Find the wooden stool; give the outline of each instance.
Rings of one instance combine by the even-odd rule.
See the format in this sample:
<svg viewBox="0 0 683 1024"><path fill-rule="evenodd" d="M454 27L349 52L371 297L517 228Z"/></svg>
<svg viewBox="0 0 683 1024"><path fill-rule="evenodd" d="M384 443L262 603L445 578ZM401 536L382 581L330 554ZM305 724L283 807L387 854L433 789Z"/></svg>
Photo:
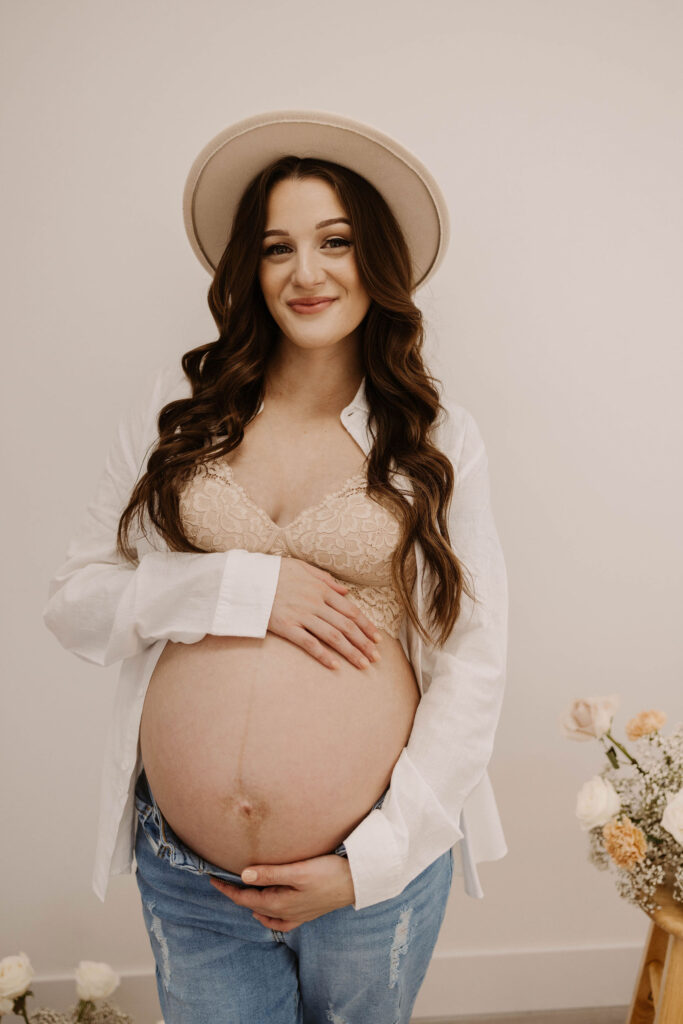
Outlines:
<svg viewBox="0 0 683 1024"><path fill-rule="evenodd" d="M662 908L649 913L652 922L643 952L638 976L626 1024L683 1024L683 904L673 900L672 887L658 887L654 897Z"/></svg>

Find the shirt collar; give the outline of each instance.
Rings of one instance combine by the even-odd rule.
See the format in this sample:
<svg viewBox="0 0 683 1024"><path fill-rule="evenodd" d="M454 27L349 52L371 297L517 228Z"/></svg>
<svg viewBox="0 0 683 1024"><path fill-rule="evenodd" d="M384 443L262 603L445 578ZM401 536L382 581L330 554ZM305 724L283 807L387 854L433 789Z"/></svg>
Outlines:
<svg viewBox="0 0 683 1024"><path fill-rule="evenodd" d="M357 409L363 412L367 413L369 409L366 396L365 387L365 376L362 377L358 390L351 402L343 411L344 412L351 409Z"/></svg>

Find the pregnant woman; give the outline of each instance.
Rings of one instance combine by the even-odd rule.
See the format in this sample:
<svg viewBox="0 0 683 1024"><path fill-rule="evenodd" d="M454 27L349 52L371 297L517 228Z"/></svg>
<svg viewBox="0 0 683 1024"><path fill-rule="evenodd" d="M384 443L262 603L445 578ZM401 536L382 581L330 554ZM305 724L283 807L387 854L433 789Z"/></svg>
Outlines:
<svg viewBox="0 0 683 1024"><path fill-rule="evenodd" d="M506 849L486 771L501 706L505 672L507 580L490 506L486 453L476 423L466 410L445 398L422 361L423 323L412 296L440 264L447 242L448 216L441 192L426 168L408 151L375 129L336 115L285 111L252 117L220 133L197 156L185 188L185 222L193 249L212 277L208 301L220 335L160 372L151 393L123 419L87 520L51 584L44 620L66 648L97 664L123 663L103 779L101 828L94 884L103 899L109 873L131 870L133 854L165 1024L339 1022L408 1023L443 920L457 842L477 841L480 860L502 856ZM482 896L469 847L460 854L469 893Z"/></svg>

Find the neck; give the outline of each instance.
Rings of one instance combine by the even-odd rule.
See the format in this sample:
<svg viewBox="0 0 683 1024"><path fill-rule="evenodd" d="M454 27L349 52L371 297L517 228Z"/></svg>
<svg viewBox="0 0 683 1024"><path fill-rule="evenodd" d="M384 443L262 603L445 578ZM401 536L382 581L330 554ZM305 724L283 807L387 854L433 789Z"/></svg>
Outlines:
<svg viewBox="0 0 683 1024"><path fill-rule="evenodd" d="M326 350L306 350L282 340L266 367L265 384L265 400L272 405L293 407L302 418L331 415L336 417L354 397L360 385L363 375L358 348L351 338L346 338L343 343Z"/></svg>

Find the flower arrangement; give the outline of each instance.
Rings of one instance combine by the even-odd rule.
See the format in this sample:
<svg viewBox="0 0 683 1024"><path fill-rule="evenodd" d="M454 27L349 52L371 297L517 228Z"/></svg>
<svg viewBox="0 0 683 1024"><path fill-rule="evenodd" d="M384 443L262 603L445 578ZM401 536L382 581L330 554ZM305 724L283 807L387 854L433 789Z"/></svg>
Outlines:
<svg viewBox="0 0 683 1024"><path fill-rule="evenodd" d="M79 1002L69 1011L64 1013L45 1008L41 1008L29 1015L26 1003L27 998L34 995L30 988L34 972L28 956L23 952L18 955L8 956L0 961L0 1016L11 1013L24 1018L27 1024L74 1024L78 1022L85 1024L134 1024L130 1017L105 1002L97 1007L95 1000L105 999L118 987L120 979L108 964L81 960L75 973L76 986Z"/></svg>
<svg viewBox="0 0 683 1024"><path fill-rule="evenodd" d="M600 870L612 869L618 893L625 899L649 913L661 907L655 900L657 887L671 888L673 900L683 903L683 724L679 724L667 738L660 733L667 716L658 710L642 711L626 723L625 732L632 745L633 754L611 734L612 719L619 705L619 695L574 700L560 718L562 732L567 738L579 741L598 740L602 743L609 765L585 783L577 795L576 814L581 827L589 836L589 860Z"/></svg>

